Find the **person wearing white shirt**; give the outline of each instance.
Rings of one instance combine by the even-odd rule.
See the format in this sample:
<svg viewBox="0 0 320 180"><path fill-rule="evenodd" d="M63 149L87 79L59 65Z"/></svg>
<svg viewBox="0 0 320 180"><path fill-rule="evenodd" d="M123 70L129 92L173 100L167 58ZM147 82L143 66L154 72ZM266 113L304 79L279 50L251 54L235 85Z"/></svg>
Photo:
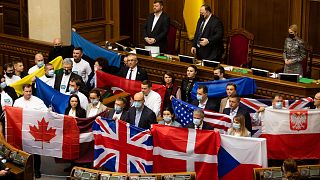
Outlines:
<svg viewBox="0 0 320 180"><path fill-rule="evenodd" d="M89 93L89 98L91 103L87 106L87 117L91 117L95 116L100 113L107 110L107 107L100 102L101 98L101 94L99 90L97 89L92 89Z"/></svg>
<svg viewBox="0 0 320 180"><path fill-rule="evenodd" d="M88 79L89 74L93 71L92 70L89 63L86 61L82 59L83 51L81 47L75 47L73 51L73 58L70 59L73 61L73 65L72 72L81 76L82 77L84 82L86 83Z"/></svg>
<svg viewBox="0 0 320 180"><path fill-rule="evenodd" d="M146 80L142 82L141 86L141 90L144 96L144 101L145 99L144 105L148 107L150 109L157 115L155 116L159 116L160 114L161 100L161 96L156 92L152 90L151 91L152 85L151 81L147 80Z"/></svg>
<svg viewBox="0 0 320 180"><path fill-rule="evenodd" d="M6 64L5 64L3 68L4 68L4 73L5 81L6 85L9 85L21 79L19 76L13 75L15 74L14 69L14 65L12 63L8 63Z"/></svg>
<svg viewBox="0 0 320 180"><path fill-rule="evenodd" d="M39 53L35 55L35 60L34 58L35 65L28 70L28 74L31 74L37 70L44 66L44 58L42 54L40 53Z"/></svg>
<svg viewBox="0 0 320 180"><path fill-rule="evenodd" d="M225 71L225 69L221 66L219 66L215 68L214 71L214 75L218 77L220 78L217 80L223 80L227 79L224 77Z"/></svg>
<svg viewBox="0 0 320 180"><path fill-rule="evenodd" d="M54 88L55 78L54 68L52 64L48 63L49 64L46 64L44 68L45 72L45 73L46 74L39 78L39 79L46 83L48 85L52 87L53 88Z"/></svg>
<svg viewBox="0 0 320 180"><path fill-rule="evenodd" d="M81 82L79 79L70 79L69 86L69 92L65 93L69 95L71 94L75 94L78 95L78 96L80 100L80 106L84 109L86 110L88 106L89 102L88 103L88 99L83 93L82 94L79 90Z"/></svg>
<svg viewBox="0 0 320 180"><path fill-rule="evenodd" d="M117 98L115 102L114 109L111 109L108 114L108 118L110 118L116 120L125 120L127 113L124 109L126 105L127 101L125 97L120 97L118 98Z"/></svg>
<svg viewBox="0 0 320 180"><path fill-rule="evenodd" d="M42 100L37 97L32 95L32 86L29 84L24 84L23 87L23 96L19 98L15 101L13 105L14 107L18 107L26 109L38 110L43 111L47 111L48 109Z"/></svg>

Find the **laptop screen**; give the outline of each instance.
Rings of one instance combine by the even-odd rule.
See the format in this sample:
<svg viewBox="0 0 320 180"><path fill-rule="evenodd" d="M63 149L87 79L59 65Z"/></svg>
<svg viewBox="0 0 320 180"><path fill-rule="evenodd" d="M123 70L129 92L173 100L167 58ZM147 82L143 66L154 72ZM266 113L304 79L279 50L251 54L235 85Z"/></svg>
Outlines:
<svg viewBox="0 0 320 180"><path fill-rule="evenodd" d="M220 64L220 62L216 61L212 61L203 59L202 63L203 61L203 66L212 67L214 68L219 66Z"/></svg>
<svg viewBox="0 0 320 180"><path fill-rule="evenodd" d="M190 56L180 55L178 55L179 57L180 62L191 63L189 64L194 64L195 58Z"/></svg>
<svg viewBox="0 0 320 180"><path fill-rule="evenodd" d="M251 68L253 75L265 77L269 77L269 71L261 69L253 68Z"/></svg>
<svg viewBox="0 0 320 180"><path fill-rule="evenodd" d="M293 82L299 82L299 76L301 75L297 74L282 73L279 73L279 79L282 80Z"/></svg>
<svg viewBox="0 0 320 180"><path fill-rule="evenodd" d="M135 48L136 50L136 54L148 56L151 56L151 51L149 50L144 49L140 48Z"/></svg>

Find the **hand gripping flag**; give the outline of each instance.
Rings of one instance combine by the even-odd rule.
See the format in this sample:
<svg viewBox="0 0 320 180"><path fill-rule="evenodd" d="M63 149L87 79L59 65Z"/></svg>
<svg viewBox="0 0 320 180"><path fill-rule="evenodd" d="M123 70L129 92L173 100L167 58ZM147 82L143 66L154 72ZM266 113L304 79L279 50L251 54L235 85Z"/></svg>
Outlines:
<svg viewBox="0 0 320 180"><path fill-rule="evenodd" d="M241 180L254 179L253 174L253 168L267 167L267 158L266 139L262 138L256 138L238 137L226 135L221 135L221 144L218 155L218 169L219 179L224 180Z"/></svg>
<svg viewBox="0 0 320 180"><path fill-rule="evenodd" d="M153 137L154 147L153 153L154 157L154 172L157 173L186 172L196 172L197 179L202 180L206 180L208 179L213 180L218 179L218 175L217 166L218 168L217 156L220 145L220 137L219 133L214 131L208 130L199 130L184 128L180 128L156 124L151 129Z"/></svg>
<svg viewBox="0 0 320 180"><path fill-rule="evenodd" d="M37 154L41 155L61 158L66 159L75 159L79 157L79 131L76 120L70 116L65 116L61 114L57 114L52 112L48 112L32 110L28 110L20 108L5 106L6 128L6 134L7 142L17 148L32 154Z"/></svg>
<svg viewBox="0 0 320 180"><path fill-rule="evenodd" d="M320 120L320 110L279 110L266 108L261 117L262 125L262 135L259 137L263 137L267 139L267 143L268 159L285 159L289 158L298 159L320 159Z"/></svg>
<svg viewBox="0 0 320 180"><path fill-rule="evenodd" d="M98 117L93 125L93 129L95 145L94 158L94 167L104 167L111 171L115 172L132 173L152 173L152 148L153 150L152 142L152 138L149 130L145 130L134 126L130 124L120 120L113 121L115 120L100 118Z"/></svg>
<svg viewBox="0 0 320 180"><path fill-rule="evenodd" d="M177 118L177 121L181 123L183 127L192 122L193 116L193 111L196 109L200 109L197 107L192 105L175 98L172 98L172 104L174 111L175 114ZM226 133L229 127L231 127L231 121L232 123L230 116L224 114L216 113L206 110L204 110L205 116L204 121L208 123L212 126L217 129L222 133Z"/></svg>

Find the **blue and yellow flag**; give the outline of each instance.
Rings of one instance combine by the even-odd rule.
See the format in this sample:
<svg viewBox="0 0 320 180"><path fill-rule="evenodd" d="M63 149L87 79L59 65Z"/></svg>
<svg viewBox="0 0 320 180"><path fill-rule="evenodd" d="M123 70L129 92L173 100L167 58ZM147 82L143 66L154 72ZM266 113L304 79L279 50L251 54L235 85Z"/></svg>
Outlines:
<svg viewBox="0 0 320 180"><path fill-rule="evenodd" d="M22 95L23 93L23 92L22 88L23 84L32 84L32 81L33 77L40 77L44 75L45 74L44 67L41 67L41 68L37 70L31 74L30 74L26 76L20 80L16 82L11 84L10 86L14 88L18 96ZM56 72L57 71L61 69L62 69L62 62L63 60L61 56L59 56L50 62L53 66Z"/></svg>
<svg viewBox="0 0 320 180"><path fill-rule="evenodd" d="M204 1L202 0L185 0L183 15L187 31L188 37L191 41L194 37L194 35L196 30L197 22L200 16L200 8L204 3Z"/></svg>

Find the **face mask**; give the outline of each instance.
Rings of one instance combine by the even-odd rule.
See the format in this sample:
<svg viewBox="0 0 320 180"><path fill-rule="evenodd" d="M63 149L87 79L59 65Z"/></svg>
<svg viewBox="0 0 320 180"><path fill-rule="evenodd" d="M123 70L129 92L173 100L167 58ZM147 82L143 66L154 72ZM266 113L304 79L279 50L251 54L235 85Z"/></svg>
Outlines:
<svg viewBox="0 0 320 180"><path fill-rule="evenodd" d="M55 51L56 50L58 50L62 49L62 46L54 46Z"/></svg>
<svg viewBox="0 0 320 180"><path fill-rule="evenodd" d="M140 109L142 107L142 103L137 101L135 101L134 100L133 105L136 109Z"/></svg>
<svg viewBox="0 0 320 180"><path fill-rule="evenodd" d="M75 88L73 87L69 87L69 92L72 94L76 92Z"/></svg>
<svg viewBox="0 0 320 180"><path fill-rule="evenodd" d="M67 75L69 75L71 72L71 70L64 70L64 74Z"/></svg>
<svg viewBox="0 0 320 180"><path fill-rule="evenodd" d="M99 102L99 100L97 99L92 99L91 102L93 105L97 105Z"/></svg>
<svg viewBox="0 0 320 180"><path fill-rule="evenodd" d="M122 110L122 108L120 106L116 105L115 104L114 109L116 113L120 113Z"/></svg>
<svg viewBox="0 0 320 180"><path fill-rule="evenodd" d="M282 109L282 102L276 102L275 107L275 109Z"/></svg>
<svg viewBox="0 0 320 180"><path fill-rule="evenodd" d="M48 76L53 77L54 75L54 70L49 70L48 72Z"/></svg>
<svg viewBox="0 0 320 180"><path fill-rule="evenodd" d="M37 64L38 67L40 68L44 66L44 61L39 61Z"/></svg>
<svg viewBox="0 0 320 180"><path fill-rule="evenodd" d="M240 124L234 123L233 124L233 128L236 129L240 129Z"/></svg>
<svg viewBox="0 0 320 180"><path fill-rule="evenodd" d="M6 82L2 82L1 84L0 82L0 88L3 89L7 86Z"/></svg>
<svg viewBox="0 0 320 180"><path fill-rule="evenodd" d="M197 126L199 126L201 123L201 119L195 118L193 118L193 123Z"/></svg>
<svg viewBox="0 0 320 180"><path fill-rule="evenodd" d="M202 100L202 95L198 95L197 93L197 100L200 101Z"/></svg>
<svg viewBox="0 0 320 180"><path fill-rule="evenodd" d="M163 119L165 122L170 122L172 120L171 116L164 116Z"/></svg>
<svg viewBox="0 0 320 180"><path fill-rule="evenodd" d="M296 36L292 33L289 33L289 38L293 38L292 39Z"/></svg>
<svg viewBox="0 0 320 180"><path fill-rule="evenodd" d="M6 73L6 75L10 78L14 77L13 76L13 73L12 72L10 73Z"/></svg>

